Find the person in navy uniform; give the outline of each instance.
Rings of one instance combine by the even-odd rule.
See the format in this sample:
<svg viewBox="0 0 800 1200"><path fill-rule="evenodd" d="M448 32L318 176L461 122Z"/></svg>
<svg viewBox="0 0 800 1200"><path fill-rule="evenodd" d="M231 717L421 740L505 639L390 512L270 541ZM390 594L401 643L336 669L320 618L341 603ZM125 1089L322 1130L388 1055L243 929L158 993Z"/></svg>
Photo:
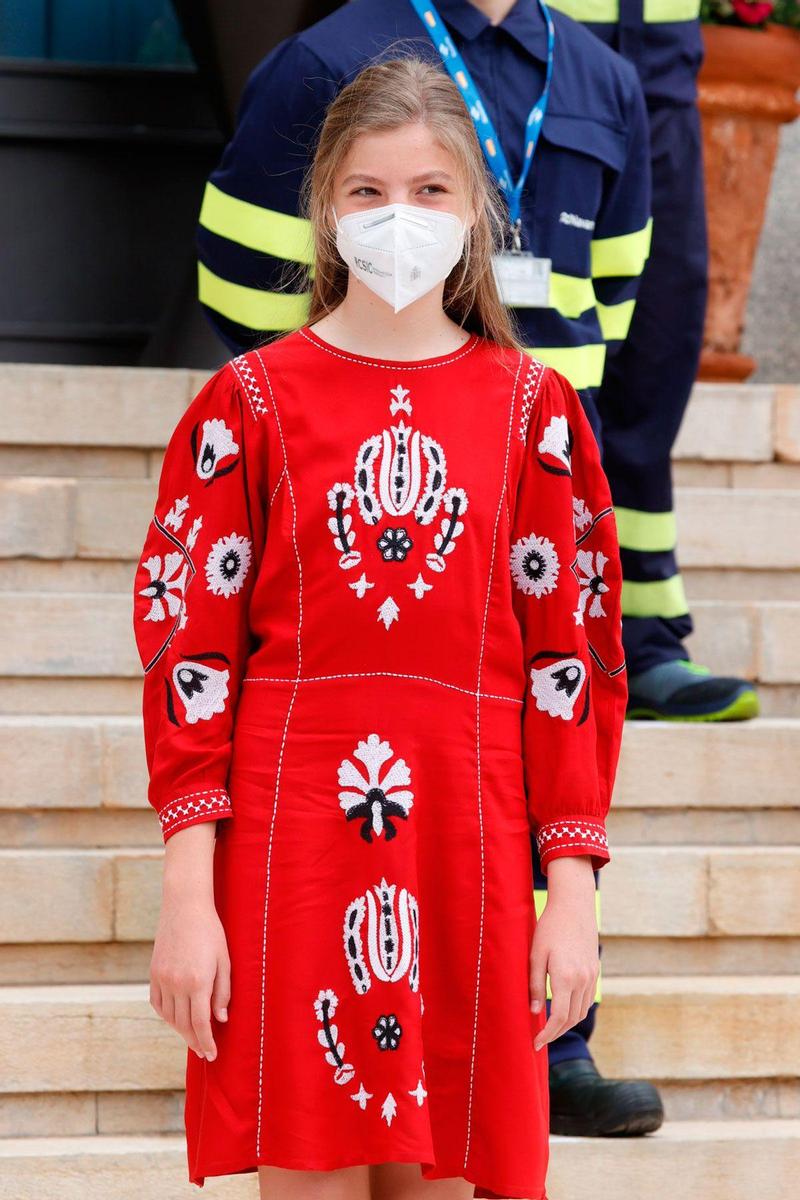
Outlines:
<svg viewBox="0 0 800 1200"><path fill-rule="evenodd" d="M688 393L696 366L693 331L686 352L674 341L670 354L689 353L691 364L679 364L680 383L637 394L629 409L615 402L613 364L624 352L652 239L649 134L652 112L645 102L635 66L597 40L595 24L588 30L563 13L553 11L554 47L548 102L519 201L518 242L509 231L508 245L542 266L537 288L512 307L526 343L537 356L566 375L577 389L598 438L611 448L610 475L628 567L623 600L632 586L634 609L624 618L630 673L687 659L680 640L691 627L687 613L674 613L674 598L657 612L641 612L645 601L653 609L681 583L674 564L674 545L628 549L625 524L637 532L651 513L660 533L670 520L669 451L679 419L674 416L681 387ZM206 187L198 231L200 301L219 336L234 354L304 323L308 303L299 276L312 255L307 222L301 215L300 191L314 137L329 101L367 62L406 51L443 65L439 45L413 0L351 0L325 19L282 42L256 67L244 89L234 136ZM511 179L518 180L525 170L531 102L545 92L548 76L548 32L545 11L536 0L439 0L431 9L464 63L505 154ZM549 1047L552 1131L589 1135L645 1133L659 1127L664 1113L657 1090L648 1082L602 1079L587 1046L596 1020L596 1004L583 1022ZM630 414L660 455L639 454ZM538 906L546 900L546 883L534 849L534 880ZM661 62L665 50L659 41L641 60ZM599 28L603 40L614 40L614 22ZM694 685L696 667L684 668ZM606 0L591 0L594 14Z"/></svg>

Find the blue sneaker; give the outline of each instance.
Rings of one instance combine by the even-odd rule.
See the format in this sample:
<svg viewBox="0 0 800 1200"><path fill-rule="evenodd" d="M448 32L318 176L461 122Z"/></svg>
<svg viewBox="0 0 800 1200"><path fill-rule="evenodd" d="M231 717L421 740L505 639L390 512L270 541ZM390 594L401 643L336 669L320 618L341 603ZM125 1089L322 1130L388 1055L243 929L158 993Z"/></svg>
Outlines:
<svg viewBox="0 0 800 1200"><path fill-rule="evenodd" d="M746 720L756 717L759 712L759 701L755 689L751 683L743 679L713 675L710 670L687 660L670 660L629 677L628 718L673 721L704 722Z"/></svg>

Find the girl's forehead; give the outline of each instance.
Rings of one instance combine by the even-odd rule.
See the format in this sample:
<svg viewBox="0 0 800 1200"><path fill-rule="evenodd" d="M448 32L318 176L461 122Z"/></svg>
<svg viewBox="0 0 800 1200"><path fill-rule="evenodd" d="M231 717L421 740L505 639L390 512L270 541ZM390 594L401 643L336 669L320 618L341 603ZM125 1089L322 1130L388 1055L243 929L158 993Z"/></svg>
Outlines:
<svg viewBox="0 0 800 1200"><path fill-rule="evenodd" d="M453 153L438 141L433 131L424 125L415 123L388 130L366 131L356 136L340 163L337 173L341 178L356 174L377 178L421 176L436 173L448 175L454 183L459 174L458 163Z"/></svg>

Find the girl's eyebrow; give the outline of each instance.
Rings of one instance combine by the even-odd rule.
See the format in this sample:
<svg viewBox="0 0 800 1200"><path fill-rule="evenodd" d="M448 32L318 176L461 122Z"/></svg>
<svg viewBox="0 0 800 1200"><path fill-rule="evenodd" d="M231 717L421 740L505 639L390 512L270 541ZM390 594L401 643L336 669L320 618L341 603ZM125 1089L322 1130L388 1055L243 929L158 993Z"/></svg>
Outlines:
<svg viewBox="0 0 800 1200"><path fill-rule="evenodd" d="M416 184L426 180L438 179L453 183L453 178L446 172L439 169L434 169L414 176L408 182L411 184ZM377 177L362 173L354 173L346 177L342 182L342 186L346 186L358 180L367 183L381 185L384 181Z"/></svg>

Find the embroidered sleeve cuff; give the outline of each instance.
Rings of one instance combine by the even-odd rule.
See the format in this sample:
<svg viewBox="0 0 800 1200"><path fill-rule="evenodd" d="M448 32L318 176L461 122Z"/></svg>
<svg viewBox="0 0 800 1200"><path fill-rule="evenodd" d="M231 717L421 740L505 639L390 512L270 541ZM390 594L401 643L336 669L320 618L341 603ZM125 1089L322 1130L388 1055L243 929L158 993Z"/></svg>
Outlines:
<svg viewBox="0 0 800 1200"><path fill-rule="evenodd" d="M610 860L607 836L603 822L596 819L569 818L544 824L539 827L537 834L537 846L542 870L545 874L548 863L554 858L567 856L592 855L593 869L597 870Z"/></svg>
<svg viewBox="0 0 800 1200"><path fill-rule="evenodd" d="M233 812L229 796L225 789L213 789L190 793L171 800L158 812L164 843L177 831L191 825L232 816Z"/></svg>

